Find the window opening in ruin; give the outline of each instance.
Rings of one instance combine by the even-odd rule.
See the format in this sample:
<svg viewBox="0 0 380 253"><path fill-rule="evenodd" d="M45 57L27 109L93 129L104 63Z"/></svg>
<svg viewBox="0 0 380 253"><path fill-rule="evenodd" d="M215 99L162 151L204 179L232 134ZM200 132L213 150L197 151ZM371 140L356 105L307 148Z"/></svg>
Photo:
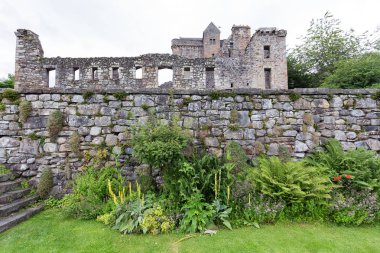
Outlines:
<svg viewBox="0 0 380 253"><path fill-rule="evenodd" d="M210 43L211 45L215 45L216 44L216 40L214 39L210 39Z"/></svg>
<svg viewBox="0 0 380 253"><path fill-rule="evenodd" d="M231 57L232 53L232 49L228 49L228 57Z"/></svg>
<svg viewBox="0 0 380 253"><path fill-rule="evenodd" d="M212 67L206 67L205 72L206 70L206 88L214 88L215 86L215 85L214 68Z"/></svg>
<svg viewBox="0 0 380 253"><path fill-rule="evenodd" d="M213 57L216 55L213 53L212 56Z"/></svg>
<svg viewBox="0 0 380 253"><path fill-rule="evenodd" d="M184 78L187 79L191 78L191 74L190 67L184 67Z"/></svg>
<svg viewBox="0 0 380 253"><path fill-rule="evenodd" d="M51 68L52 69L47 69L48 79L48 87L55 87L56 83L56 70Z"/></svg>
<svg viewBox="0 0 380 253"><path fill-rule="evenodd" d="M248 83L245 85L249 86L249 83Z"/></svg>
<svg viewBox="0 0 380 253"><path fill-rule="evenodd" d="M74 67L73 69L74 73L74 80L79 80L79 68L78 67Z"/></svg>
<svg viewBox="0 0 380 253"><path fill-rule="evenodd" d="M265 83L265 89L271 89L271 70L270 68L266 68L264 69Z"/></svg>
<svg viewBox="0 0 380 253"><path fill-rule="evenodd" d="M98 80L98 68L97 67L93 67L92 70L92 80Z"/></svg>
<svg viewBox="0 0 380 253"><path fill-rule="evenodd" d="M268 46L264 46L264 58L266 59L270 58L270 46L266 45Z"/></svg>
<svg viewBox="0 0 380 253"><path fill-rule="evenodd" d="M140 66L136 66L135 69L135 79L142 79L142 67Z"/></svg>
<svg viewBox="0 0 380 253"><path fill-rule="evenodd" d="M171 67L159 67L158 70L158 83L159 85L168 84L173 82L173 69L172 71Z"/></svg>
<svg viewBox="0 0 380 253"><path fill-rule="evenodd" d="M235 87L234 86L233 82L232 84L231 82L231 88Z"/></svg>
<svg viewBox="0 0 380 253"><path fill-rule="evenodd" d="M113 67L112 70L112 79L116 80L119 79L119 68L117 67Z"/></svg>
<svg viewBox="0 0 380 253"><path fill-rule="evenodd" d="M234 47L233 46L233 42L230 42L229 45L230 48Z"/></svg>

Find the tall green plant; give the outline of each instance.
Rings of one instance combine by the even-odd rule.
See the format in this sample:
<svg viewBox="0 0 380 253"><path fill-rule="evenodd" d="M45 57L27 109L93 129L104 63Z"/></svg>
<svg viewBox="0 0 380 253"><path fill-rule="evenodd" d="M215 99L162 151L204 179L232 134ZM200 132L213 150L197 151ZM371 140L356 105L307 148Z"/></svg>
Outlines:
<svg viewBox="0 0 380 253"><path fill-rule="evenodd" d="M272 157L268 158L262 157L258 159L258 165L252 173L250 177L251 180L255 189L260 192L275 199L282 199L289 203L300 202L311 199L324 200L330 198L331 183L328 177L324 175L323 169L319 167L307 167L301 162L282 162L278 157Z"/></svg>

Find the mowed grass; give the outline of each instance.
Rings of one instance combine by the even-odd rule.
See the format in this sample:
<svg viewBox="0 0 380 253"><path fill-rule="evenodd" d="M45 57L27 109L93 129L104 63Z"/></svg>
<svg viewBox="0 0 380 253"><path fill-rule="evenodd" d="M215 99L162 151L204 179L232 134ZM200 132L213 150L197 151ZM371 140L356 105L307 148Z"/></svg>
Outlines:
<svg viewBox="0 0 380 253"><path fill-rule="evenodd" d="M220 230L215 236L197 235L189 239L177 242L186 235L179 233L155 236L147 235L121 235L116 231L94 221L86 221L64 218L59 211L50 209L39 214L29 220L0 235L0 252L8 253L15 252L44 252L161 252L192 252L282 252L356 252L380 252L380 226L352 227L342 227L326 224L293 224L285 223L264 226L260 229L249 227L231 230Z"/></svg>

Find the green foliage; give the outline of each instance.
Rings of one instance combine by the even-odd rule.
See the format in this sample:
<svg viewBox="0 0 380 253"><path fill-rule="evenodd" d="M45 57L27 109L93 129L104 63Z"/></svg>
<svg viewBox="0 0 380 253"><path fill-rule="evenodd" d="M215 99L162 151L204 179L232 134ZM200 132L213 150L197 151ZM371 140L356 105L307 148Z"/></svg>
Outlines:
<svg viewBox="0 0 380 253"><path fill-rule="evenodd" d="M119 205L116 209L116 217L115 224L113 228L119 231L124 234L131 233L141 233L143 228L139 225L144 221L144 212L153 207L153 203L152 196L148 196L148 198L144 198L144 196L139 196L136 198L124 203L125 204Z"/></svg>
<svg viewBox="0 0 380 253"><path fill-rule="evenodd" d="M48 122L47 129L49 133L49 135L52 141L55 141L58 136L59 132L62 130L64 121L64 117L63 113L59 110L54 110L56 111L51 112L48 118Z"/></svg>
<svg viewBox="0 0 380 253"><path fill-rule="evenodd" d="M332 177L348 174L352 176L352 183L355 188L360 189L369 189L379 191L380 189L380 159L375 152L361 148L357 149L352 149L348 151L344 151L339 141L331 139L326 142L323 150L318 150L316 151L305 159L305 164L312 166L317 166L326 168L331 178Z"/></svg>
<svg viewBox="0 0 380 253"><path fill-rule="evenodd" d="M96 219L96 221L100 222L108 226L109 225L110 225L114 224L116 219L115 214L115 213L113 210L112 212L103 214L104 215L99 215Z"/></svg>
<svg viewBox="0 0 380 253"><path fill-rule="evenodd" d="M143 103L141 106L141 107L144 111L148 111L149 107L146 103Z"/></svg>
<svg viewBox="0 0 380 253"><path fill-rule="evenodd" d="M232 92L217 90L213 91L211 91L209 95L212 100L218 100L220 98L226 97L230 97L234 98L236 95L236 93Z"/></svg>
<svg viewBox="0 0 380 253"><path fill-rule="evenodd" d="M61 204L61 201L53 196L51 196L44 201L46 207L53 208L59 208Z"/></svg>
<svg viewBox="0 0 380 253"><path fill-rule="evenodd" d="M338 62L334 65L336 69L334 73L326 78L322 85L323 87L334 88L367 88L372 86L372 85L380 82L380 53L368 53L356 58L344 60Z"/></svg>
<svg viewBox="0 0 380 253"><path fill-rule="evenodd" d="M126 92L122 91L123 92L117 92L112 95L116 98L116 99L122 101L126 99L124 98L126 98L128 94Z"/></svg>
<svg viewBox="0 0 380 253"><path fill-rule="evenodd" d="M38 195L42 198L44 198L48 196L53 186L53 174L51 170L47 168L45 168L42 172L42 173L37 186L37 191Z"/></svg>
<svg viewBox="0 0 380 253"><path fill-rule="evenodd" d="M301 202L297 203L293 203L285 207L282 211L279 217L279 220L288 221L306 222L309 221L322 221L322 222L326 220L328 216L328 202L323 202L316 200L308 200Z"/></svg>
<svg viewBox="0 0 380 253"><path fill-rule="evenodd" d="M132 143L134 150L133 154L140 162L145 163L154 168L165 170L175 169L184 159L184 150L188 145L190 141L190 137L183 133L180 127L174 122L168 125L164 125L156 120L152 120L145 125L138 128L133 134Z"/></svg>
<svg viewBox="0 0 380 253"><path fill-rule="evenodd" d="M1 164L0 165L0 175L2 175L7 174L11 172L11 170L5 166Z"/></svg>
<svg viewBox="0 0 380 253"><path fill-rule="evenodd" d="M289 94L289 99L293 102L294 102L301 98L302 97L301 94L292 92L292 93Z"/></svg>
<svg viewBox="0 0 380 253"><path fill-rule="evenodd" d="M0 88L9 88L13 89L14 88L15 80L15 76L12 74L8 74L8 78L3 80L0 80Z"/></svg>
<svg viewBox="0 0 380 253"><path fill-rule="evenodd" d="M95 169L92 167L87 167L84 172L76 176L73 185L73 190L71 194L65 196L62 201L62 208L65 214L72 217L84 219L94 219L98 216L107 213L111 211L113 207L109 201L108 188L108 180L111 180L112 189L117 192L121 190L125 182L119 170L113 167L107 167L99 169Z"/></svg>
<svg viewBox="0 0 380 253"><path fill-rule="evenodd" d="M371 224L375 222L379 215L380 205L380 201L378 195L371 191L367 189L358 191L348 188L346 189L336 189L333 195L332 201L329 212L329 216L332 221L339 224L346 225L352 225Z"/></svg>
<svg viewBox="0 0 380 253"><path fill-rule="evenodd" d="M380 101L380 91L377 92L371 95L371 98L377 101Z"/></svg>
<svg viewBox="0 0 380 253"><path fill-rule="evenodd" d="M12 89L5 89L3 93L3 98L5 98L12 102L16 102L20 97L20 94L16 91Z"/></svg>
<svg viewBox="0 0 380 253"><path fill-rule="evenodd" d="M230 115L230 122L232 123L236 123L238 120L238 111L236 110L231 110Z"/></svg>
<svg viewBox="0 0 380 253"><path fill-rule="evenodd" d="M154 205L153 207L146 210L143 215L143 219L141 223L140 221L140 226L144 234L149 233L155 235L162 233L166 233L170 231L174 228L174 223L168 216L164 215L162 207L159 205Z"/></svg>
<svg viewBox="0 0 380 253"><path fill-rule="evenodd" d="M232 211L232 208L228 208L226 205L222 204L220 200L218 199L216 199L213 203L213 208L214 206L215 213L212 219L212 221L218 225L221 224L225 226L227 228L231 230L233 229L229 220L229 217Z"/></svg>
<svg viewBox="0 0 380 253"><path fill-rule="evenodd" d="M198 193L194 193L187 198L186 202L181 209L184 213L183 219L180 222L180 229L184 232L189 233L202 232L211 221L213 216L214 216L215 212L212 205L205 202L202 194Z"/></svg>
<svg viewBox="0 0 380 253"><path fill-rule="evenodd" d="M5 111L6 109L6 105L0 102L0 111Z"/></svg>
<svg viewBox="0 0 380 253"><path fill-rule="evenodd" d="M92 98L94 94L94 92L90 90L86 90L82 93L84 94L82 95L85 101L86 101Z"/></svg>
<svg viewBox="0 0 380 253"><path fill-rule="evenodd" d="M74 132L73 132L69 139L69 143L71 151L76 155L79 156L80 152L80 136L78 132L76 131Z"/></svg>
<svg viewBox="0 0 380 253"><path fill-rule="evenodd" d="M369 42L369 38L366 34L356 35L353 30L345 31L341 29L339 20L334 18L332 14L327 11L323 18L312 20L305 36L302 37L302 43L295 47L289 54L290 70L289 81L290 87L316 87L320 85L324 79L335 71L337 62L351 58L373 49L373 44ZM302 83L302 78L305 78L305 82ZM297 84L300 80L302 84ZM306 82L310 82L308 86Z"/></svg>
<svg viewBox="0 0 380 253"><path fill-rule="evenodd" d="M327 176L323 175L324 172L322 168L318 167L307 167L301 162L295 162L291 161L287 162L282 162L278 157L272 157L268 158L262 157L258 159L258 164L250 177L255 190L275 199L281 198L287 203L300 202L313 199L318 200L325 200L330 198L329 191L330 193L331 184Z"/></svg>
<svg viewBox="0 0 380 253"><path fill-rule="evenodd" d="M22 101L19 106L19 119L21 123L25 123L30 115L30 114L32 111L32 103L29 101Z"/></svg>

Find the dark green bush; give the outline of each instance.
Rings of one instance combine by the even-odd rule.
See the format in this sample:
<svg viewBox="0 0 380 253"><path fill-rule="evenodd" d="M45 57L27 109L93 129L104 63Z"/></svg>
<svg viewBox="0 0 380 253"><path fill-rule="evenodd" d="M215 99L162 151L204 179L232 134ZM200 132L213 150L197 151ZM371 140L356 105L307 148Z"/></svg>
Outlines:
<svg viewBox="0 0 380 253"><path fill-rule="evenodd" d="M94 96L94 92L90 90L86 90L85 92L84 90L82 97L83 95L84 100L86 101L90 99Z"/></svg>
<svg viewBox="0 0 380 253"><path fill-rule="evenodd" d="M55 141L58 136L59 132L62 130L64 121L64 117L63 113L59 110L54 110L56 111L51 112L48 118L48 123L47 127L48 129L49 135L52 141Z"/></svg>
<svg viewBox="0 0 380 253"><path fill-rule="evenodd" d="M293 102L294 102L301 98L302 97L301 94L297 93L293 93L295 92L289 94L289 99Z"/></svg>
<svg viewBox="0 0 380 253"><path fill-rule="evenodd" d="M122 101L126 99L124 98L126 98L128 94L125 92L117 92L112 95L116 98L116 99Z"/></svg>
<svg viewBox="0 0 380 253"><path fill-rule="evenodd" d="M37 186L37 191L38 195L42 198L46 198L49 194L53 186L53 175L51 170L46 168L42 172L39 182Z"/></svg>

